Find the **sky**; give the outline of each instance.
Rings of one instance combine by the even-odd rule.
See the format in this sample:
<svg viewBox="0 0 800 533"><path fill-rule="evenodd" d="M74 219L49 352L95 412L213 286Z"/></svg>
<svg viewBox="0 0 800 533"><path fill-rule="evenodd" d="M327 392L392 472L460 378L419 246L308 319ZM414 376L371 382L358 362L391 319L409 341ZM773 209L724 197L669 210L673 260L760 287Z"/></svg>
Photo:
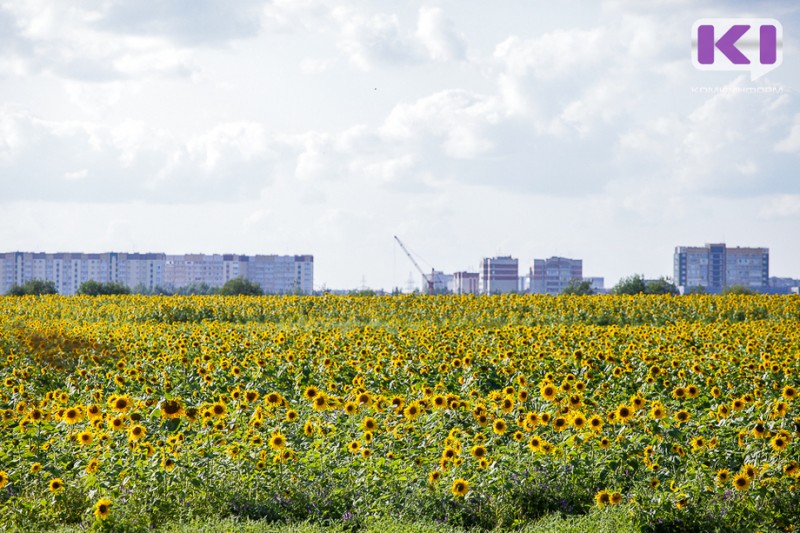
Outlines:
<svg viewBox="0 0 800 533"><path fill-rule="evenodd" d="M535 258L558 256L583 259L584 276L604 276L608 288L627 275L671 276L674 246L724 242L731 246L764 246L770 248L770 275L800 278L800 6L796 1L654 0L479 1L165 0L0 0L0 251L314 254L316 289L405 287L421 278L392 236L400 236L425 270L476 271L482 257L513 255L525 274ZM747 72L698 70L692 62L692 26L700 18L776 18L783 27L783 64L753 81Z"/></svg>

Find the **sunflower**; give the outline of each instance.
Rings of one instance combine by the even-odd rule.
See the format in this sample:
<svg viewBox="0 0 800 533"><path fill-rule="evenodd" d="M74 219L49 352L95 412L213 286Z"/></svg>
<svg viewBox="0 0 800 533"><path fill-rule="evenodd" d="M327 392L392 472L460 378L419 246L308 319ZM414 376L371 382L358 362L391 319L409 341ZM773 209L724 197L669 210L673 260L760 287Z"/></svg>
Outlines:
<svg viewBox="0 0 800 533"><path fill-rule="evenodd" d="M568 427L568 423L565 417L559 416L553 420L553 427L555 431L559 432L564 431Z"/></svg>
<svg viewBox="0 0 800 533"><path fill-rule="evenodd" d="M631 420L634 414L634 410L628 405L622 404L617 409L615 412L617 418L623 423L627 422L627 421Z"/></svg>
<svg viewBox="0 0 800 533"><path fill-rule="evenodd" d="M479 460L483 458L487 455L487 449L482 445L475 445L471 450L471 454L474 458Z"/></svg>
<svg viewBox="0 0 800 533"><path fill-rule="evenodd" d="M547 401L552 401L556 396L557 392L557 388L552 384L548 384L540 387L540 393L543 399Z"/></svg>
<svg viewBox="0 0 800 533"><path fill-rule="evenodd" d="M31 466L30 468L30 472L35 474L39 472L43 469L43 465L42 464L38 462L34 462ZM0 483L0 488L2 488L2 483Z"/></svg>
<svg viewBox="0 0 800 533"><path fill-rule="evenodd" d="M784 466L783 471L786 476L793 477L798 477L800 474L800 465L797 461L792 461Z"/></svg>
<svg viewBox="0 0 800 533"><path fill-rule="evenodd" d="M584 415L580 413L574 413L572 417L571 423L574 428L578 430L582 430L586 425L587 421Z"/></svg>
<svg viewBox="0 0 800 533"><path fill-rule="evenodd" d="M616 491L612 493L610 497L612 506L613 505L617 505L622 501L623 497L621 493Z"/></svg>
<svg viewBox="0 0 800 533"><path fill-rule="evenodd" d="M124 429L125 424L126 420L123 416L118 416L108 421L109 427L113 430L120 430Z"/></svg>
<svg viewBox="0 0 800 533"><path fill-rule="evenodd" d="M266 397L267 403L272 406L280 406L282 403L282 398L280 394L276 392L270 392Z"/></svg>
<svg viewBox="0 0 800 533"><path fill-rule="evenodd" d="M753 480L756 476L758 472L757 468L752 464L746 463L748 464L743 465L742 470L743 473L751 480Z"/></svg>
<svg viewBox="0 0 800 533"><path fill-rule="evenodd" d="M358 408L357 404L355 402L349 401L347 402L346 402L343 409L346 414L351 415L357 412Z"/></svg>
<svg viewBox="0 0 800 533"><path fill-rule="evenodd" d="M109 518L110 514L111 506L112 505L110 500L106 498L102 498L95 504L94 511L94 515L97 519L101 520L105 520Z"/></svg>
<svg viewBox="0 0 800 533"><path fill-rule="evenodd" d="M598 492L595 496L595 501L597 506L601 508L611 503L611 494L604 489Z"/></svg>
<svg viewBox="0 0 800 533"><path fill-rule="evenodd" d="M352 453L357 453L361 447L361 445L358 441L354 440L348 444L348 450Z"/></svg>
<svg viewBox="0 0 800 533"><path fill-rule="evenodd" d="M146 430L143 425L136 424L131 427L128 431L128 440L131 442L137 441L143 438L146 434Z"/></svg>
<svg viewBox="0 0 800 533"><path fill-rule="evenodd" d="M413 420L420 415L420 408L419 404L415 401L408 404L403 411L404 417L410 420Z"/></svg>
<svg viewBox="0 0 800 533"><path fill-rule="evenodd" d="M162 401L160 408L162 417L166 419L173 419L180 418L184 414L184 410L182 405L180 401L172 399Z"/></svg>
<svg viewBox="0 0 800 533"><path fill-rule="evenodd" d="M361 427L366 431L372 431L374 432L377 428L377 419L370 417L365 417L362 421Z"/></svg>
<svg viewBox="0 0 800 533"><path fill-rule="evenodd" d="M4 471L0 471L0 489L1 489L7 485L9 478L7 472Z"/></svg>
<svg viewBox="0 0 800 533"><path fill-rule="evenodd" d="M716 480L719 485L723 485L727 483L730 478L730 472L727 468L723 468L716 472Z"/></svg>
<svg viewBox="0 0 800 533"><path fill-rule="evenodd" d="M290 410L287 410L285 419L289 422L294 422L299 416L298 412L292 409L288 409Z"/></svg>
<svg viewBox="0 0 800 533"><path fill-rule="evenodd" d="M65 410L63 414L62 418L64 422L71 425L79 422L82 417L80 409L76 407L72 407Z"/></svg>
<svg viewBox="0 0 800 533"><path fill-rule="evenodd" d="M451 489L452 494L457 497L462 497L466 495L469 490L469 483L465 480L460 478L456 478L453 482Z"/></svg>
<svg viewBox="0 0 800 533"><path fill-rule="evenodd" d="M162 459L161 465L164 470L168 472L170 472L175 469L176 464L173 458L167 456Z"/></svg>
<svg viewBox="0 0 800 533"><path fill-rule="evenodd" d="M215 402L210 409L212 416L219 418L224 417L227 411L225 404L221 402Z"/></svg>
<svg viewBox="0 0 800 533"><path fill-rule="evenodd" d="M746 474L742 472L733 477L733 485L736 490L743 491L748 489L750 484L751 480Z"/></svg>
<svg viewBox="0 0 800 533"><path fill-rule="evenodd" d="M597 432L601 431L603 427L604 423L601 417L597 415L593 415L593 416L589 418L588 423L589 426L592 431Z"/></svg>
<svg viewBox="0 0 800 533"><path fill-rule="evenodd" d="M64 487L64 481L60 478L52 478L49 483L49 490L54 493L60 492Z"/></svg>
<svg viewBox="0 0 800 533"><path fill-rule="evenodd" d="M78 435L78 442L82 445L86 445L91 444L93 440L93 436L92 432L88 430L83 430Z"/></svg>
<svg viewBox="0 0 800 533"><path fill-rule="evenodd" d="M657 419L662 419L666 416L666 412L662 404L657 402L652 405L650 412L650 416L654 419L659 420Z"/></svg>
<svg viewBox="0 0 800 533"><path fill-rule="evenodd" d="M602 437L599 443L600 448L602 449L606 449L610 448L611 444L611 442L606 436Z"/></svg>
<svg viewBox="0 0 800 533"><path fill-rule="evenodd" d="M109 401L109 406L113 409L117 411L124 412L131 408L133 404L133 401L131 397L127 395L120 396L112 396Z"/></svg>
<svg viewBox="0 0 800 533"><path fill-rule="evenodd" d="M99 460L95 458L92 458L88 463L85 469L85 470L88 474L92 474L96 473L99 468L100 464Z"/></svg>
<svg viewBox="0 0 800 533"><path fill-rule="evenodd" d="M285 436L279 432L274 432L270 437L269 441L269 445L272 449L277 450L281 450L285 448L287 442Z"/></svg>
<svg viewBox="0 0 800 533"><path fill-rule="evenodd" d="M326 395L319 392L312 400L313 404L313 408L317 411L322 411L328 408L328 399Z"/></svg>
<svg viewBox="0 0 800 533"><path fill-rule="evenodd" d="M772 449L776 452L781 452L785 450L788 445L789 440L785 436L778 434L773 437L770 442Z"/></svg>
<svg viewBox="0 0 800 533"><path fill-rule="evenodd" d="M510 398L507 397L502 400L501 405L501 410L505 413L510 413L514 408L514 401Z"/></svg>
<svg viewBox="0 0 800 533"><path fill-rule="evenodd" d="M441 471L437 470L432 470L428 475L428 481L431 483L437 483L441 478Z"/></svg>
<svg viewBox="0 0 800 533"><path fill-rule="evenodd" d="M788 385L783 388L782 394L783 398L787 401L793 401L797 396L797 390L794 386Z"/></svg>
<svg viewBox="0 0 800 533"><path fill-rule="evenodd" d="M683 423L688 421L691 417L690 413L688 411L684 410L679 410L675 415L675 420L680 423Z"/></svg>

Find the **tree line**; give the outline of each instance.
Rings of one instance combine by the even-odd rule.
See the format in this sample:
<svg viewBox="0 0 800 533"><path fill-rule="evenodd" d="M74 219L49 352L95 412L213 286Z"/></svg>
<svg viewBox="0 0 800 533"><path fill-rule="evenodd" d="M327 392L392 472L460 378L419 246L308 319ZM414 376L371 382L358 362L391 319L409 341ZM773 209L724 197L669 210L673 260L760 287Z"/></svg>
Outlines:
<svg viewBox="0 0 800 533"><path fill-rule="evenodd" d="M265 294L258 284L240 277L229 280L223 286L218 288L212 287L205 283L196 283L173 291L160 287L149 289L143 285L132 288L118 282L101 282L90 280L82 283L76 292L77 295L85 295L89 296L139 294L156 295L209 295L213 294L229 296L236 295L251 295L256 296ZM20 285L14 284L8 292L8 296L42 295L59 294L54 281L33 279Z"/></svg>

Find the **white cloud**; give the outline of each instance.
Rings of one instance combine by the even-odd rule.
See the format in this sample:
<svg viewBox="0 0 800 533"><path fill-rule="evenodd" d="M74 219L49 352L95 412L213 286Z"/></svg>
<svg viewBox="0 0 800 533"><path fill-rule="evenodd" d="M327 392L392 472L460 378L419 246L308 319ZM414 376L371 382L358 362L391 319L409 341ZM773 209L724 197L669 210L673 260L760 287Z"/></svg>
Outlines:
<svg viewBox="0 0 800 533"><path fill-rule="evenodd" d="M436 61L445 61L464 59L466 46L463 37L455 32L452 22L447 19L442 9L422 7L419 12L417 31L418 38L427 51L430 58Z"/></svg>
<svg viewBox="0 0 800 533"><path fill-rule="evenodd" d="M779 219L793 219L800 218L800 194L786 194L776 196L769 198L765 204L761 209L760 214L761 218L769 220Z"/></svg>
<svg viewBox="0 0 800 533"><path fill-rule="evenodd" d="M380 130L380 134L389 138L408 140L419 140L429 134L440 141L446 155L454 158L467 159L477 157L491 150L493 143L484 133L485 128L499 119L500 114L496 104L491 98L465 91L444 91L421 99L411 104L400 104L395 107L386 119Z"/></svg>
<svg viewBox="0 0 800 533"><path fill-rule="evenodd" d="M796 114L791 129L786 137L780 140L775 146L775 151L786 153L796 153L800 154L800 114Z"/></svg>
<svg viewBox="0 0 800 533"><path fill-rule="evenodd" d="M332 11L333 18L341 25L340 46L354 64L362 69L367 70L376 64L385 63L405 63L417 60L420 52L417 48L415 42L401 31L399 19L396 15L382 13L370 15L366 15L340 5Z"/></svg>

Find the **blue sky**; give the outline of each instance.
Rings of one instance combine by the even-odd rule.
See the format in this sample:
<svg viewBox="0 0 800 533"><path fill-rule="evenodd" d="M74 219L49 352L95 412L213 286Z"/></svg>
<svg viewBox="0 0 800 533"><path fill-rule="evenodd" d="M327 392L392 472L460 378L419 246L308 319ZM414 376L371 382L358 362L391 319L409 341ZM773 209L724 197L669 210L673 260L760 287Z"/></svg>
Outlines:
<svg viewBox="0 0 800 533"><path fill-rule="evenodd" d="M391 237L398 234L429 265L445 271L475 270L482 256L514 254L526 271L533 259L559 255L584 259L584 274L605 276L609 286L627 274L671 275L673 246L725 241L730 245L770 247L772 275L800 277L800 200L799 9L794 2L657 1L327 2L313 0L241 1L35 0L0 4L0 249L5 250L276 253L314 253L316 285L332 288L405 286L413 267ZM691 61L691 27L703 17L777 18L784 28L783 65L753 82L746 73L696 71Z"/></svg>

